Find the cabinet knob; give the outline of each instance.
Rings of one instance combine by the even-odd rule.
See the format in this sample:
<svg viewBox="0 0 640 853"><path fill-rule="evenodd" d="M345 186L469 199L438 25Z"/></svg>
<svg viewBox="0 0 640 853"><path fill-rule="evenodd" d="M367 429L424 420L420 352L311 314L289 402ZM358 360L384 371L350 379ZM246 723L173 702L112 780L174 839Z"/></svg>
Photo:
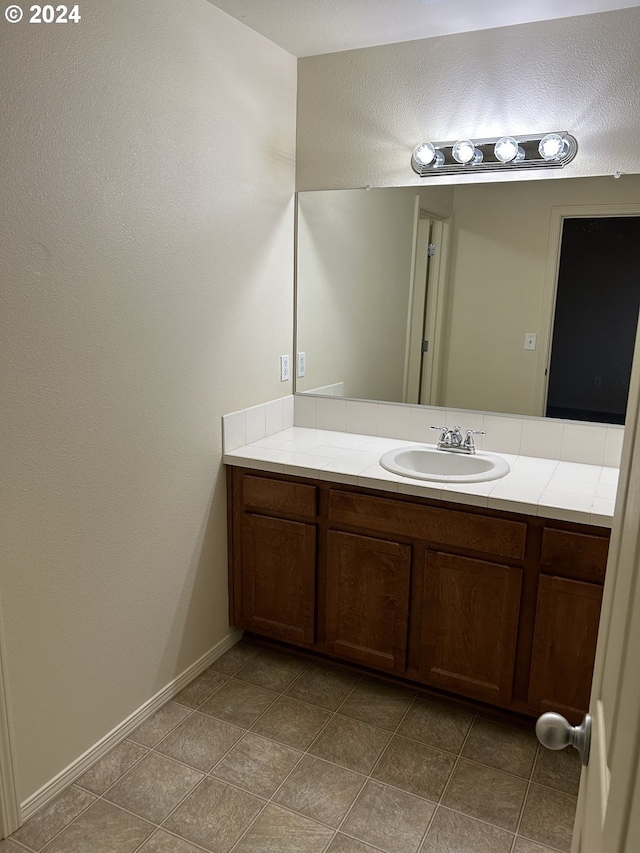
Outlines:
<svg viewBox="0 0 640 853"><path fill-rule="evenodd" d="M552 750L561 750L571 745L578 750L582 764L587 766L589 758L592 718L587 713L579 726L572 726L563 715L553 712L548 712L538 718L535 729L539 742L545 747Z"/></svg>

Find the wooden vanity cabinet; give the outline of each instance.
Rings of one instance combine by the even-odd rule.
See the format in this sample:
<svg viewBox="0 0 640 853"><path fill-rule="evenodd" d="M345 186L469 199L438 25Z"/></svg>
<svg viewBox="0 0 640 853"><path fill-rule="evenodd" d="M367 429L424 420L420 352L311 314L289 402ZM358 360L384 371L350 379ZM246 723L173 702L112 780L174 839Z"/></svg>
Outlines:
<svg viewBox="0 0 640 853"><path fill-rule="evenodd" d="M541 575L539 584L528 704L540 712L555 711L564 715L574 724L579 723L588 706L602 595L602 586L564 578Z"/></svg>
<svg viewBox="0 0 640 853"><path fill-rule="evenodd" d="M608 529L391 494L330 483L233 467L228 469L231 623L256 634L408 682L530 716L555 709L577 723L587 709L609 537Z"/></svg>
<svg viewBox="0 0 640 853"><path fill-rule="evenodd" d="M242 600L242 619L247 630L293 644L313 644L315 637L315 591L316 571L315 526L308 524L245 513L242 520L242 563L239 574Z"/></svg>
<svg viewBox="0 0 640 853"><path fill-rule="evenodd" d="M495 704L507 704L511 701L519 619L522 569L510 566L438 552L428 551L424 576L424 584L419 672L424 681L449 691Z"/></svg>
<svg viewBox="0 0 640 853"><path fill-rule="evenodd" d="M249 631L287 643L312 646L315 640L316 562L316 490L314 486L253 475L240 469L229 469L235 475L228 479L235 499L229 505L230 552L232 556L230 579L230 600L231 622Z"/></svg>
<svg viewBox="0 0 640 853"><path fill-rule="evenodd" d="M408 633L411 548L401 543L333 530L329 529L326 572L326 649L335 656L377 669L405 673Z"/></svg>

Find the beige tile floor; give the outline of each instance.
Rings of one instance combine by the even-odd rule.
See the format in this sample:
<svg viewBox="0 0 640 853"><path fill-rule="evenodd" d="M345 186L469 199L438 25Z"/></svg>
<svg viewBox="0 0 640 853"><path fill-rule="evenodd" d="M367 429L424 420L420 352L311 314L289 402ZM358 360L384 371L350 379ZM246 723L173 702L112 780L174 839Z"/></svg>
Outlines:
<svg viewBox="0 0 640 853"><path fill-rule="evenodd" d="M237 645L136 730L0 846L0 853L218 853L539 853L569 852L580 767L575 751L555 753L539 749L533 734L490 721L457 706L423 699L414 691L391 687L300 659L263 650L244 642Z"/></svg>

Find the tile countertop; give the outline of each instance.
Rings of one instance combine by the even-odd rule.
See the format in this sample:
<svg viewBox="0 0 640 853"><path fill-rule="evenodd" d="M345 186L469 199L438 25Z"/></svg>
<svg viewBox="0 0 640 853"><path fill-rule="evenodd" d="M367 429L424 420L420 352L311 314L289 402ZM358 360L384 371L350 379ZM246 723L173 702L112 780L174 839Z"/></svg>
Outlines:
<svg viewBox="0 0 640 853"><path fill-rule="evenodd" d="M227 464L422 497L605 527L612 526L619 469L615 468L492 452L508 461L512 471L501 479L481 483L451 484L401 477L386 470L379 465L380 456L389 449L426 443L309 428L293 427L225 453L222 461Z"/></svg>

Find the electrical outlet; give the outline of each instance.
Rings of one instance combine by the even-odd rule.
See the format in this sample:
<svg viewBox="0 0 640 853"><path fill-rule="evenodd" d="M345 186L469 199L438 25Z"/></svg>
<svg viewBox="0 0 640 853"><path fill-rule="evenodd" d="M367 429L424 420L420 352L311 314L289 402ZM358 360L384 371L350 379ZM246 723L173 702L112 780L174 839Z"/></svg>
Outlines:
<svg viewBox="0 0 640 853"><path fill-rule="evenodd" d="M280 358L280 379L282 382L290 380L290 355L282 355Z"/></svg>
<svg viewBox="0 0 640 853"><path fill-rule="evenodd" d="M535 350L537 341L537 333L529 333L525 333L524 350Z"/></svg>
<svg viewBox="0 0 640 853"><path fill-rule="evenodd" d="M305 376L306 368L306 353L300 351L297 355L297 378L301 378Z"/></svg>

